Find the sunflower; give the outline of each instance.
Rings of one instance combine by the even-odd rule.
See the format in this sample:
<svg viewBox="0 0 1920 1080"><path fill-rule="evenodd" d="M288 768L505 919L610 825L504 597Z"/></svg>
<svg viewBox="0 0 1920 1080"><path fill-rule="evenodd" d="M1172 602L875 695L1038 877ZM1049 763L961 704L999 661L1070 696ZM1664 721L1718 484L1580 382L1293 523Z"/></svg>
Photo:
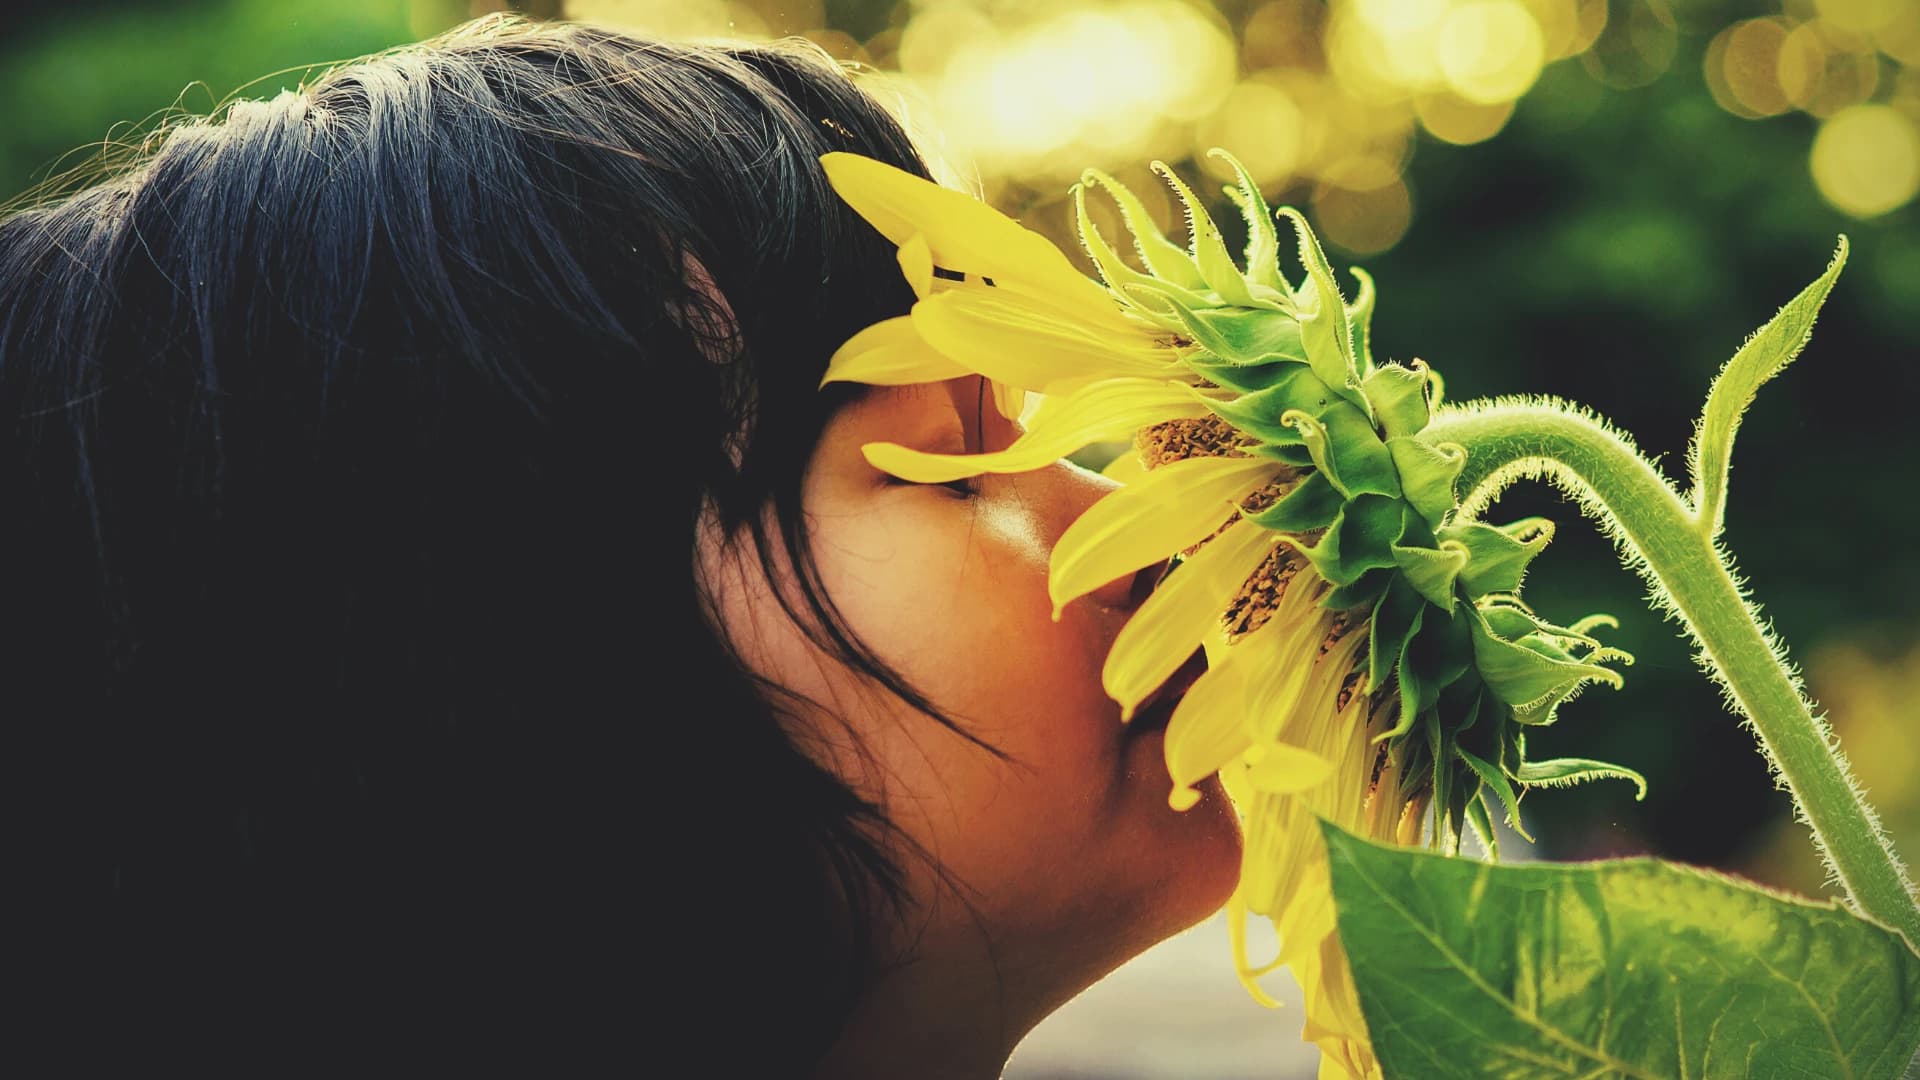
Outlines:
<svg viewBox="0 0 1920 1080"><path fill-rule="evenodd" d="M1224 189L1248 226L1243 269L1198 198L1170 168L1153 164L1188 212L1190 243L1166 239L1132 191L1093 169L1073 189L1079 237L1103 281L1085 278L1053 244L972 198L863 157L836 152L821 159L838 194L893 242L917 301L909 314L867 328L836 353L823 380L898 385L980 374L1010 417L1029 392L1041 395L1021 437L1001 452L951 455L874 442L862 450L880 470L922 484L1040 467L1098 441L1133 441L1109 472L1124 484L1087 510L1056 542L1048 580L1055 611L1106 582L1172 558L1175 568L1118 633L1102 672L1125 720L1200 647L1209 666L1176 705L1164 740L1173 808L1193 806L1198 783L1217 772L1246 824L1241 881L1228 905L1237 971L1254 997L1272 1005L1257 980L1286 965L1305 992L1305 1038L1320 1046L1323 1076L1379 1076L1338 933L1320 819L1366 838L1456 852L1467 827L1496 858L1495 809L1519 831L1518 789L1614 775L1645 783L1628 770L1586 759L1528 760L1524 729L1553 722L1558 706L1591 682L1620 683L1607 661L1631 661L1592 637L1606 615L1559 626L1540 619L1517 595L1527 567L1553 533L1542 518L1497 526L1461 515L1453 485L1466 460L1462 448L1421 438L1443 389L1425 363L1375 365L1368 342L1375 289L1363 272L1349 304L1303 216L1289 207L1273 214L1239 163L1217 150L1241 181ZM1139 265L1122 259L1089 218L1088 199L1100 190L1117 203ZM1280 944L1268 964L1248 959L1247 917L1270 918ZM1276 215L1292 222L1304 275L1297 284L1281 273Z"/></svg>

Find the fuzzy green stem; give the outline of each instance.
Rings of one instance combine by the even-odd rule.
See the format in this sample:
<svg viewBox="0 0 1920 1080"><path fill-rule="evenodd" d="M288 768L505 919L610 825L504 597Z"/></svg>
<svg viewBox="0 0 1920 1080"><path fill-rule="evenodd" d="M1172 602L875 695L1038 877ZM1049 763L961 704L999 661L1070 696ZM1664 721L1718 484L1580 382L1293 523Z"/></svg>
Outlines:
<svg viewBox="0 0 1920 1080"><path fill-rule="evenodd" d="M1702 661L1750 723L1764 753L1785 783L1831 870L1860 912L1902 933L1920 948L1920 907L1911 884L1829 731L1801 691L1781 649L1742 595L1728 558L1713 542L1711 530L1643 455L1598 419L1564 403L1547 400L1504 400L1457 407L1441 412L1420 436L1433 443L1458 443L1468 450L1468 463L1459 481L1464 513L1479 514L1510 482L1542 476L1564 488L1614 539L1627 562L1653 585L1699 646Z"/></svg>

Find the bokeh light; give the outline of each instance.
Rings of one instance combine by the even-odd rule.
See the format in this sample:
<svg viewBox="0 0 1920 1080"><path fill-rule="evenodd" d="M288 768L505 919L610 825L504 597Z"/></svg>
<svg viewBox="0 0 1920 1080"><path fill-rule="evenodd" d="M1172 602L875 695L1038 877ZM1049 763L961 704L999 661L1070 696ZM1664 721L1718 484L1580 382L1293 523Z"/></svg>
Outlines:
<svg viewBox="0 0 1920 1080"><path fill-rule="evenodd" d="M1856 105L1836 113L1823 123L1814 143L1811 158L1812 175L1822 195L1837 208L1856 217L1865 218L1884 214L1908 203L1920 189L1920 133L1908 117L1885 105Z"/></svg>

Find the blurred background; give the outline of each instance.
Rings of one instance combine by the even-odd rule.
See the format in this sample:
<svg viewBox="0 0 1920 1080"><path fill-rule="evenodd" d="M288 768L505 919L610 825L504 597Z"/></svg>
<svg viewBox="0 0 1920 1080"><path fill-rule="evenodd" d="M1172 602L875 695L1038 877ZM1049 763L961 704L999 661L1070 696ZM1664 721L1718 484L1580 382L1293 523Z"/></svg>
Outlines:
<svg viewBox="0 0 1920 1080"><path fill-rule="evenodd" d="M0 201L141 131L172 109L206 114L231 96L271 97L318 66L419 38L501 7L673 36L803 36L873 72L870 84L908 118L953 176L1076 255L1067 188L1087 165L1115 172L1179 235L1146 162L1160 158L1225 207L1212 145L1238 154L1272 201L1305 208L1339 268L1362 264L1380 284L1375 355L1431 362L1456 400L1503 393L1554 393L1595 407L1681 479L1686 442L1712 376L1751 331L1822 270L1843 231L1854 251L1804 356L1758 396L1736 448L1725 539L1909 861L1920 861L1920 497L1920 426L1910 416L1920 381L1920 0L899 0L583 0L519 4L435 0L181 0L175 3L15 0L0 45ZM1571 859L1645 853L1706 865L1813 896L1828 895L1818 865L1752 744L1604 541L1552 492L1534 486L1503 498L1499 516L1548 515L1563 525L1528 585L1528 599L1549 618L1609 610L1623 619L1612 641L1639 657L1622 692L1590 691L1533 741L1534 754L1602 757L1644 772L1652 792L1638 804L1625 783L1532 794L1523 811L1539 841L1524 857ZM1009 1077L1313 1076L1313 1051L1298 1044L1299 1011L1258 1009L1233 982L1222 927L1212 922L1142 957L1043 1025L1014 1058Z"/></svg>

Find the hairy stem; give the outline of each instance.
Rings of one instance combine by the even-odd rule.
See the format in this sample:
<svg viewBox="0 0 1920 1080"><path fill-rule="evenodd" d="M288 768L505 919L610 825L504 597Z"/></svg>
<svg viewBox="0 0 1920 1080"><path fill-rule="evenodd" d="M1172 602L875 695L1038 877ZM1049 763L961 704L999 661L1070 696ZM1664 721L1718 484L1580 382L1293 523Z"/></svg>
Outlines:
<svg viewBox="0 0 1920 1080"><path fill-rule="evenodd" d="M1904 934L1910 944L1920 948L1920 909L1911 884L1851 773L1829 728L1815 713L1777 642L1745 599L1729 560L1691 507L1625 438L1585 411L1551 399L1501 399L1442 410L1420 436L1433 443L1457 443L1468 450L1468 462L1459 482L1464 514L1477 515L1509 484L1523 478L1544 477L1564 489L1612 537L1630 566L1641 574L1699 647L1701 661L1752 727L1769 762L1794 799L1832 873L1860 912Z"/></svg>

